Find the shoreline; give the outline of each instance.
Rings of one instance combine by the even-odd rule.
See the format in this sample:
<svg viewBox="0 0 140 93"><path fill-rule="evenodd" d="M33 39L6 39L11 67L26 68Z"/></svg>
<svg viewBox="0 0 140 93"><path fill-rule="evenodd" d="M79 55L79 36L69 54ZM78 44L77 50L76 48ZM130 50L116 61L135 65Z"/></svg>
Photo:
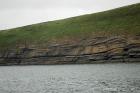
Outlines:
<svg viewBox="0 0 140 93"><path fill-rule="evenodd" d="M138 59L131 59L131 61L127 59L128 61L123 62L118 60L107 60L93 61L89 62L75 63L58 63L52 64L54 63L51 64L47 63L49 64L43 63L45 64L38 64L40 63L34 64L22 64L24 63L20 64L11 64L13 63L9 64L10 63L6 64L0 64L0 66L37 66L50 65L78 65L91 64L115 64L119 63L126 64L136 63L140 63L140 58L136 58Z"/></svg>

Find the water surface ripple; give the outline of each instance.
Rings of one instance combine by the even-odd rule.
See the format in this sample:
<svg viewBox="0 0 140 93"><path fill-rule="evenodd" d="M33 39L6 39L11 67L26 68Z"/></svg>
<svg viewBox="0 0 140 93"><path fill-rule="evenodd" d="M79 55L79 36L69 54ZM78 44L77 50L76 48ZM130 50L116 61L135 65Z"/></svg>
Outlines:
<svg viewBox="0 0 140 93"><path fill-rule="evenodd" d="M133 63L129 64L121 63L116 63L114 64L95 64L75 65L55 65L35 66L1 66L0 69L0 93L140 93L140 63Z"/></svg>

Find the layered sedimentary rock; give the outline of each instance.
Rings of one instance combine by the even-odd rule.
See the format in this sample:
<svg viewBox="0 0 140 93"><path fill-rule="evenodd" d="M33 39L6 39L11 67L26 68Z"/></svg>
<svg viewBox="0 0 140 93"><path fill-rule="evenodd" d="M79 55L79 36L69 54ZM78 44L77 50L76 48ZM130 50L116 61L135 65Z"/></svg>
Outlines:
<svg viewBox="0 0 140 93"><path fill-rule="evenodd" d="M17 49L10 49L4 50L0 52L0 65L34 65L53 64L69 64L88 63L100 63L119 62L140 62L140 37L139 35L137 36L126 37L124 36L118 36L102 37L98 37L82 39L81 40L74 43L67 43L63 44L55 43L50 44L44 48L22 47L21 47Z"/></svg>

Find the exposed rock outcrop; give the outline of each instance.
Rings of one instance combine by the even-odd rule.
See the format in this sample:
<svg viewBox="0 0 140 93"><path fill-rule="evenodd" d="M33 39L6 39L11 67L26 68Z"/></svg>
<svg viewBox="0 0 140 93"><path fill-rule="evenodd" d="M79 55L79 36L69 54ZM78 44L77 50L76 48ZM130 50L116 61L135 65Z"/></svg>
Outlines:
<svg viewBox="0 0 140 93"><path fill-rule="evenodd" d="M84 39L79 42L70 44L69 43L63 44L55 43L57 44L49 44L45 49L39 48L26 47L22 47L17 49L10 49L4 50L0 52L0 65L34 65L53 64L69 64L88 63L99 63L118 62L140 62L140 36L132 36L128 38L121 36L113 36L111 37L100 37L90 38Z"/></svg>

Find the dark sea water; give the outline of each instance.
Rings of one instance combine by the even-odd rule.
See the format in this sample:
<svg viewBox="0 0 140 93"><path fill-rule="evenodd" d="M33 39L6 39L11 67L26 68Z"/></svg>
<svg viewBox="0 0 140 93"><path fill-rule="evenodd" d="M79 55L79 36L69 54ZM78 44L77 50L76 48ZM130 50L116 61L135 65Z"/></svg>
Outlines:
<svg viewBox="0 0 140 93"><path fill-rule="evenodd" d="M127 63L129 64L121 63L115 63L113 64L95 64L75 65L54 65L34 66L1 66L0 69L0 93L140 93L140 63Z"/></svg>

